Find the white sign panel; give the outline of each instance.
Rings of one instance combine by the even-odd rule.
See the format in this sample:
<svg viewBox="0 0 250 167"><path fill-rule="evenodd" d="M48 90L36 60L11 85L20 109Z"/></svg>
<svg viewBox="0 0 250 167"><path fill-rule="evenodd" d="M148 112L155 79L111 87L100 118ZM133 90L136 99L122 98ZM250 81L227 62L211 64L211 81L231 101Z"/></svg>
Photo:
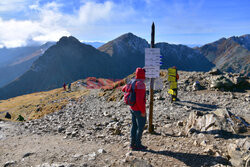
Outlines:
<svg viewBox="0 0 250 167"><path fill-rule="evenodd" d="M159 77L160 69L160 67L158 66L146 66L144 67L146 71L146 75L145 73L146 77L147 78L155 78Z"/></svg>
<svg viewBox="0 0 250 167"><path fill-rule="evenodd" d="M145 55L145 59L161 59L162 56L157 54L158 55L154 55L150 54L149 55Z"/></svg>
<svg viewBox="0 0 250 167"><path fill-rule="evenodd" d="M160 55L160 48L145 48L145 54L148 55L152 54L153 55Z"/></svg>
<svg viewBox="0 0 250 167"><path fill-rule="evenodd" d="M162 62L160 61L150 61L146 60L145 62L145 66L161 66Z"/></svg>
<svg viewBox="0 0 250 167"><path fill-rule="evenodd" d="M155 78L159 77L160 69L160 67L162 63L161 61L160 48L145 48L145 67L144 67L146 71L146 78Z"/></svg>
<svg viewBox="0 0 250 167"><path fill-rule="evenodd" d="M144 68L146 71L146 73L150 72L148 73L153 72L160 72L160 67L158 66L145 66Z"/></svg>
<svg viewBox="0 0 250 167"><path fill-rule="evenodd" d="M159 74L146 74L145 77L148 78L158 78L159 76Z"/></svg>

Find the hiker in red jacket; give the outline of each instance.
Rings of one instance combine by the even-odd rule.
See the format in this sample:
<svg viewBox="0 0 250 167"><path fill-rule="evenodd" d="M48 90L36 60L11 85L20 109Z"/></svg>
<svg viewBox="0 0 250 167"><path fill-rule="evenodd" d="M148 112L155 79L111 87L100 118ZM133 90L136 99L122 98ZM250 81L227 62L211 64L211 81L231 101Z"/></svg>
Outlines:
<svg viewBox="0 0 250 167"><path fill-rule="evenodd" d="M135 87L136 101L134 106L130 106L131 110L130 110L132 117L131 137L130 148L133 150L140 150L147 149L147 147L142 145L141 142L142 134L145 126L146 120L146 93L146 88L144 83L145 77L145 70L141 68L137 68L136 71L136 80ZM127 88L127 85L123 87L122 91L125 92Z"/></svg>
<svg viewBox="0 0 250 167"><path fill-rule="evenodd" d="M66 86L65 81L63 85L64 91L66 91Z"/></svg>

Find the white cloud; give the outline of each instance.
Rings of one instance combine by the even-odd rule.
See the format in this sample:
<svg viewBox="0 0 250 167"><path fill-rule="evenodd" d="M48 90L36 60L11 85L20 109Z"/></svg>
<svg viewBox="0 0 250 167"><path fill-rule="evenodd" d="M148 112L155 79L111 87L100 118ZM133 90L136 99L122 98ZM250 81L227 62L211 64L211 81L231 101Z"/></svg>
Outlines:
<svg viewBox="0 0 250 167"><path fill-rule="evenodd" d="M44 41L42 42L49 41L57 41L63 36L69 36L71 35L68 31L62 30L57 31L59 30L55 31L50 31L46 32L41 35L36 36L32 39L35 41Z"/></svg>
<svg viewBox="0 0 250 167"><path fill-rule="evenodd" d="M85 5L81 6L79 11L77 21L80 21L80 23L92 23L97 21L101 19L106 19L110 18L111 11L114 5L112 2L108 1L106 1L106 2L102 4L93 2L87 2Z"/></svg>
<svg viewBox="0 0 250 167"><path fill-rule="evenodd" d="M117 17L117 13L122 11L117 11L113 8L120 7L110 1L107 1L103 3L90 2L90 1L83 3L78 10L71 14L66 14L61 12L60 9L63 5L55 2L48 3L42 6L39 5L38 0L34 3L29 5L28 8L35 16L36 20L19 20L15 19L5 20L0 17L0 45L7 47L15 47L27 45L30 40L41 42L41 43L49 41L55 41L59 40L63 36L68 36L72 34L72 30L76 29L77 30L81 29L83 32L88 33L85 27L92 25L92 27L97 23L108 21ZM21 0L11 0L12 4L14 4L23 1ZM6 0L2 1L2 0L0 4L11 5ZM124 18L128 13L124 12Z"/></svg>
<svg viewBox="0 0 250 167"><path fill-rule="evenodd" d="M1 0L0 3L0 12L15 11L19 11L24 10L29 3L29 0Z"/></svg>

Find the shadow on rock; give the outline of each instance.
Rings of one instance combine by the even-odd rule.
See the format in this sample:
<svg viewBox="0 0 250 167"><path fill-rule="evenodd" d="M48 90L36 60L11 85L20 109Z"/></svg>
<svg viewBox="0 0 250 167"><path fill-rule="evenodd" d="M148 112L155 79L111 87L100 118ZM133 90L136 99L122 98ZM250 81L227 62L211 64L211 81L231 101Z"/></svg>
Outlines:
<svg viewBox="0 0 250 167"><path fill-rule="evenodd" d="M204 131L200 132L197 133L210 134L216 135L215 138L231 139L238 139L243 138L250 137L250 135L246 135L234 134L234 133L223 130L212 130L208 131Z"/></svg>
<svg viewBox="0 0 250 167"><path fill-rule="evenodd" d="M187 165L188 166L193 167L210 166L214 166L215 164L230 165L232 164L226 159L222 157L216 157L208 155L204 155L188 153L175 152L169 151L161 151L147 150L143 150L143 152L148 152L154 154L162 155L172 157L181 161Z"/></svg>
<svg viewBox="0 0 250 167"><path fill-rule="evenodd" d="M194 102L188 101L179 101L174 104L182 106L193 107L191 108L199 111L213 111L213 110L218 108L218 106L216 105L207 104ZM191 104L191 106L189 105L182 104L182 103L186 103ZM192 106L192 105L196 105L197 106ZM200 107L195 107L198 106Z"/></svg>

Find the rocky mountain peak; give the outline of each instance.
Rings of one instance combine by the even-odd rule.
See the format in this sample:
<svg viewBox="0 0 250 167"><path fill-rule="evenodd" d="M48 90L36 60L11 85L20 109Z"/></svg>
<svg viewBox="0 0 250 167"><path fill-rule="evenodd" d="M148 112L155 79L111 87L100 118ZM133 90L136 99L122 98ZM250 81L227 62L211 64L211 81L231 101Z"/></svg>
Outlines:
<svg viewBox="0 0 250 167"><path fill-rule="evenodd" d="M127 33L119 37L114 40L117 45L118 43L118 45L122 43L124 44L124 43L128 46L134 49L137 49L143 52L145 47L146 48L150 46L149 45L148 42L144 39L141 38L137 36L132 33Z"/></svg>
<svg viewBox="0 0 250 167"><path fill-rule="evenodd" d="M105 44L99 48L98 48L99 50L107 53L111 55L111 57L114 53L114 49L115 50L118 52L124 52L124 54L126 53L129 48L133 53L133 50L136 50L140 52L140 53L144 53L144 49L149 47L149 45L147 41L146 40L141 38L137 36L132 33L126 33L111 41L106 44Z"/></svg>
<svg viewBox="0 0 250 167"><path fill-rule="evenodd" d="M59 41L57 43L58 45L62 45L75 44L81 44L81 42L79 40L72 36L66 37L68 36L64 36L62 37L61 37Z"/></svg>

